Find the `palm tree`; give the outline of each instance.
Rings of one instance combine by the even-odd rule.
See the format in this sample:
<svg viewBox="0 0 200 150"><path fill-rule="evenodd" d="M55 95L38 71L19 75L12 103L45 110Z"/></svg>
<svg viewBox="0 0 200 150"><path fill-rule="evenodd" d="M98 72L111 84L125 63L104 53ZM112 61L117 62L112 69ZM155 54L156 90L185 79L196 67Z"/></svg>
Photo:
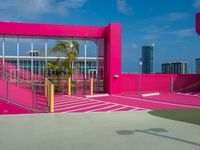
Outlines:
<svg viewBox="0 0 200 150"><path fill-rule="evenodd" d="M73 72L72 69L72 65L79 53L79 43L76 41L73 40L69 42L63 41L58 41L58 42L54 48L51 50L54 52L61 52L66 55L66 58L64 62L64 68L66 69L68 77L72 77Z"/></svg>

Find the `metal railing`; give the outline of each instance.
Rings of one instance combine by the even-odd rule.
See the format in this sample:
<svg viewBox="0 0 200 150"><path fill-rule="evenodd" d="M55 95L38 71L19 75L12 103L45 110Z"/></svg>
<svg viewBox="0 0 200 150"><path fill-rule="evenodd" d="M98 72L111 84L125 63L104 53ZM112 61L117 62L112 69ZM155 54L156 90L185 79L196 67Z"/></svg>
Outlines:
<svg viewBox="0 0 200 150"><path fill-rule="evenodd" d="M52 89L50 88L51 84L50 83L46 84L42 83L37 83L33 82L30 80L25 80L18 78L17 79L16 73L12 74L9 74L4 71L0 71L0 84L2 89L0 93L0 98L8 103L11 103L16 105L25 109L31 110L33 112L50 112L50 102L52 94ZM46 92L46 96L45 94Z"/></svg>

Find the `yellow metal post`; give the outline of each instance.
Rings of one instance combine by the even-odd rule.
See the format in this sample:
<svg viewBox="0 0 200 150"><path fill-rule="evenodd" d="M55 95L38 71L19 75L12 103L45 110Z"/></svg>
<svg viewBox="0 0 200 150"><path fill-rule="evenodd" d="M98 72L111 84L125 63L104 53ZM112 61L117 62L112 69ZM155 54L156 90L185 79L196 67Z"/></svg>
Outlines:
<svg viewBox="0 0 200 150"><path fill-rule="evenodd" d="M45 86L45 96L47 99L48 95L48 78L45 78L45 84L44 82Z"/></svg>
<svg viewBox="0 0 200 150"><path fill-rule="evenodd" d="M68 78L68 95L71 95L71 78Z"/></svg>
<svg viewBox="0 0 200 150"><path fill-rule="evenodd" d="M50 112L53 113L54 111L54 84L50 84Z"/></svg>
<svg viewBox="0 0 200 150"><path fill-rule="evenodd" d="M93 78L90 78L90 95L93 95Z"/></svg>

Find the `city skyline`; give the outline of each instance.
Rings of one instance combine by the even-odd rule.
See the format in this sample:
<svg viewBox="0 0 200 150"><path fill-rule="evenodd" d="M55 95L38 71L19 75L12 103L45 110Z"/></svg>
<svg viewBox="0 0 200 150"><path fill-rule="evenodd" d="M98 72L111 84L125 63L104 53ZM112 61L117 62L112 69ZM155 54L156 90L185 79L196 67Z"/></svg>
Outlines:
<svg viewBox="0 0 200 150"><path fill-rule="evenodd" d="M100 26L105 26L112 22L122 23L122 72L138 72L139 64L139 60L141 52L141 47L144 45L156 44L154 54L154 64L155 72L161 71L160 64L164 62L183 60L187 61L192 73L195 73L195 58L200 56L200 39L195 32L195 13L200 11L200 0L190 0L192 1L185 0L181 1L177 0L170 1L146 0L139 1L135 0L112 0L108 1L88 0L44 0L42 1L38 0L30 1L20 0L16 1L6 0L0 2L0 21L17 22L42 23L74 25L87 25L91 26L95 25ZM34 6L35 7L27 7L28 6Z"/></svg>

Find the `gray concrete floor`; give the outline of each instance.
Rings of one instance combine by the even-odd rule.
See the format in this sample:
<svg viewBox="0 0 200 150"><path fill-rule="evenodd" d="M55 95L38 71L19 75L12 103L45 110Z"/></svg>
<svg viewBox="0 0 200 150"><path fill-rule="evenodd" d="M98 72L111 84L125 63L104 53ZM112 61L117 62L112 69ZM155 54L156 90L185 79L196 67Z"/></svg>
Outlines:
<svg viewBox="0 0 200 150"><path fill-rule="evenodd" d="M134 150L132 149L141 150L167 150L171 149L182 150L200 150L200 126L187 123L170 120L157 117L151 115L146 112L128 112L124 113L96 113L74 114L51 114L35 115L13 116L0 116L0 149L3 150Z"/></svg>

